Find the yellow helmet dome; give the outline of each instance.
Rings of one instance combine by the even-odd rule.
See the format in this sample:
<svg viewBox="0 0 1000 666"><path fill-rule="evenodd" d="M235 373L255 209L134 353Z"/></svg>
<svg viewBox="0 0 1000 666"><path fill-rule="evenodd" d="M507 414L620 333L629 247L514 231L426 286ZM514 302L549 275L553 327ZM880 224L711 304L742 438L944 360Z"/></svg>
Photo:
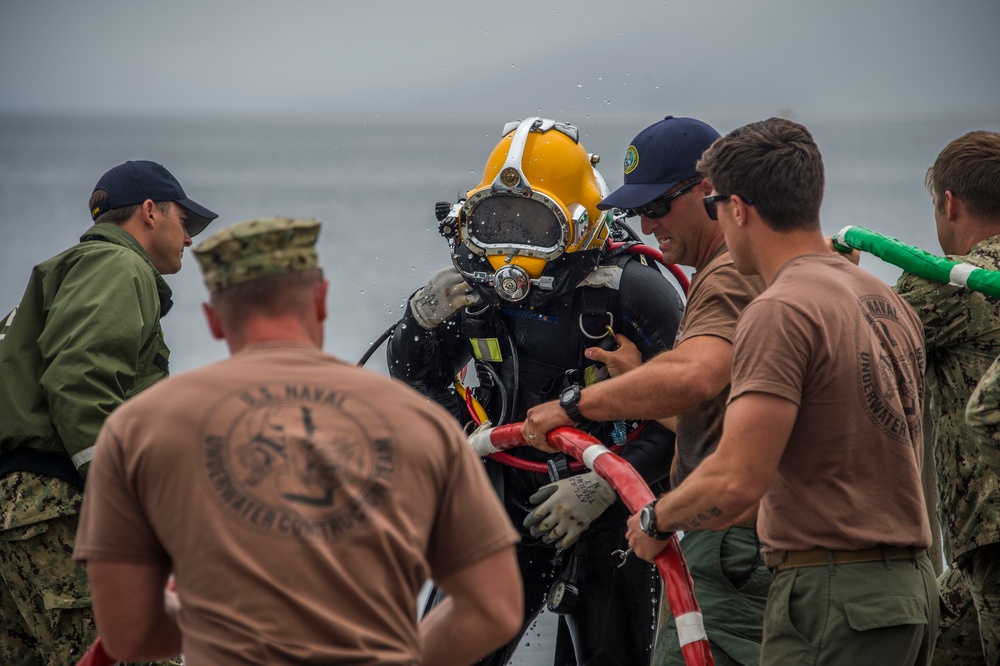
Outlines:
<svg viewBox="0 0 1000 666"><path fill-rule="evenodd" d="M579 141L579 133L575 125L532 117L506 125L502 138L488 158L481 182L468 193L457 230L459 241L474 253L487 258L495 270L510 264L521 266L531 279L540 277L546 264L562 254L601 248L609 233L609 214L596 206L607 194L607 186L594 166L600 158L588 154Z"/></svg>

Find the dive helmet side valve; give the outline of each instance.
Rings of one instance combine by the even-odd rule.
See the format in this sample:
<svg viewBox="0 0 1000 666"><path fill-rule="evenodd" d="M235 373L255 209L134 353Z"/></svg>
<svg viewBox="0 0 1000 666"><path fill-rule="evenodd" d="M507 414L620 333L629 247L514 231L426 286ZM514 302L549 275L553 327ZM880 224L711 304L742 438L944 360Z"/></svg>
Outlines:
<svg viewBox="0 0 1000 666"><path fill-rule="evenodd" d="M440 235L450 240L456 236L458 229L458 219L462 209L463 199L457 203L453 204L446 201L440 201L435 203L435 215L440 224L438 228Z"/></svg>

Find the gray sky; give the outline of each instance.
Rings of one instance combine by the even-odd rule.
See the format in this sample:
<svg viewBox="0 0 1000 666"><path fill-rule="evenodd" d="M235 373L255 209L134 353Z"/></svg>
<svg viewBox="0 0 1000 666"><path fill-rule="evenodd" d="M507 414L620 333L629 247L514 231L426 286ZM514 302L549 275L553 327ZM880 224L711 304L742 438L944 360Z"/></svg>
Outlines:
<svg viewBox="0 0 1000 666"><path fill-rule="evenodd" d="M1000 115L999 0L702 0L545 2L541 0L354 1L316 0L171 0L159 2L128 0L0 0L0 111L28 112L273 114L299 111L304 114L462 116L481 112L518 118L530 104L543 115L585 117L629 112L719 116L730 109L744 119L777 113L807 115Z"/></svg>

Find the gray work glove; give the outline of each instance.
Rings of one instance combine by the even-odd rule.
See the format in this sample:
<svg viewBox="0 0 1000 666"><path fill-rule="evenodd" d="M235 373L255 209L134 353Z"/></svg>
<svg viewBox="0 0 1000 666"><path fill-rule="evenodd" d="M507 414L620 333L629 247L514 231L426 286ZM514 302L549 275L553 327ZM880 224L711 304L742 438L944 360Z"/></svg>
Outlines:
<svg viewBox="0 0 1000 666"><path fill-rule="evenodd" d="M435 328L461 308L481 302L481 298L464 279L453 265L437 272L428 283L414 294L410 301L410 308L418 324L426 330L431 330Z"/></svg>
<svg viewBox="0 0 1000 666"><path fill-rule="evenodd" d="M601 515L616 499L616 494L609 484L595 472L589 472L543 486L530 497L528 501L539 506L528 514L523 523L533 537L542 536L543 542L565 549L577 541L579 537L597 517Z"/></svg>

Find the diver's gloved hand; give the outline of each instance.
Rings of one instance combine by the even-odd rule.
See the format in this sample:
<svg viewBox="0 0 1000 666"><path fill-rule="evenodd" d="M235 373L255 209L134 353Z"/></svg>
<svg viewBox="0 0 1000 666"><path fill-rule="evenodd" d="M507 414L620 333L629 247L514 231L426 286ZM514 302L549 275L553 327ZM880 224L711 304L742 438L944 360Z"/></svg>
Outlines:
<svg viewBox="0 0 1000 666"><path fill-rule="evenodd" d="M523 525L530 530L531 536L542 536L543 542L555 545L562 550L573 544L595 519L603 513L616 499L616 494L609 484L595 472L588 472L543 486L529 498L530 503L539 505L523 520Z"/></svg>
<svg viewBox="0 0 1000 666"><path fill-rule="evenodd" d="M432 330L460 309L467 306L480 303L482 299L464 279L453 265L437 272L428 283L414 294L410 301L410 308L418 324L426 330Z"/></svg>

